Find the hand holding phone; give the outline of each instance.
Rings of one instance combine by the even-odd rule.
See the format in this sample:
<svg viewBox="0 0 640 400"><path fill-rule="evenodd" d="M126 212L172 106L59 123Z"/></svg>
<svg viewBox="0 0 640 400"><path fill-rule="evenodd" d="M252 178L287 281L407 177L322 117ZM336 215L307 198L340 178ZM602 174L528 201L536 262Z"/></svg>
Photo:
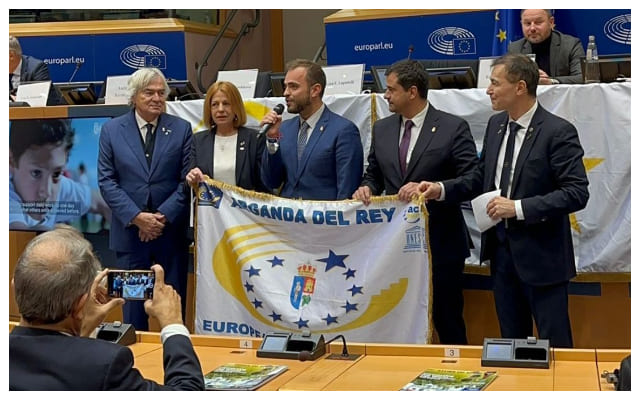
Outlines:
<svg viewBox="0 0 640 400"><path fill-rule="evenodd" d="M107 291L109 296L115 298L123 298L127 300L145 300L153 298L153 291L155 283L155 272L151 270L109 270L107 282Z"/></svg>

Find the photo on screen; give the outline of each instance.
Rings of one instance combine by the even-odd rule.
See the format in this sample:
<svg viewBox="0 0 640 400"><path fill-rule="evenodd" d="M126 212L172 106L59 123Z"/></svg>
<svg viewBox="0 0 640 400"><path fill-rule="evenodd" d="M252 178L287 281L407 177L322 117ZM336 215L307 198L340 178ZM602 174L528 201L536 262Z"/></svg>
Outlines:
<svg viewBox="0 0 640 400"><path fill-rule="evenodd" d="M99 137L102 126L111 117L84 117L78 118L17 119L10 121L9 133L10 145L9 198L9 230L43 231L52 229L57 223L67 223L86 233L97 233L109 228L111 213L99 192L97 177L97 164Z"/></svg>

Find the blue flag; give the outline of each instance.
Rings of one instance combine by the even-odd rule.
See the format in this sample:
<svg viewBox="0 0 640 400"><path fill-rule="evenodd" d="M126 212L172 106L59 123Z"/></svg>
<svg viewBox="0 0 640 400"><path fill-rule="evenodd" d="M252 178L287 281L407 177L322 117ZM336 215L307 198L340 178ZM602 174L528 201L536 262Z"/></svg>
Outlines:
<svg viewBox="0 0 640 400"><path fill-rule="evenodd" d="M517 38L522 36L519 20L520 10L504 9L498 9L495 14L495 19L493 35L492 56L499 56L507 53L509 43Z"/></svg>

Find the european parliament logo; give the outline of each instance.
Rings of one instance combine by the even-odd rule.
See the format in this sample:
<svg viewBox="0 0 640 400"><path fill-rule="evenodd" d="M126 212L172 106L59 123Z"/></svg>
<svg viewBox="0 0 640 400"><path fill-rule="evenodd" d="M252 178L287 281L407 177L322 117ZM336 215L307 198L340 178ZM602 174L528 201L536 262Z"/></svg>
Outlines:
<svg viewBox="0 0 640 400"><path fill-rule="evenodd" d="M427 39L428 44L431 49L436 52L447 55L457 55L476 54L476 39L472 32L460 27L446 27L435 30L431 33Z"/></svg>
<svg viewBox="0 0 640 400"><path fill-rule="evenodd" d="M220 204L223 197L223 193L221 189L215 186L211 185L206 182L200 182L198 188L198 195L199 205L204 206L212 206L217 209L220 207Z"/></svg>
<svg viewBox="0 0 640 400"><path fill-rule="evenodd" d="M120 54L120 59L123 64L134 69L139 69L145 67L152 67L160 69L167 69L166 60L166 53L161 49L153 45L141 44L136 44L123 49Z"/></svg>
<svg viewBox="0 0 640 400"><path fill-rule="evenodd" d="M622 44L631 45L631 14L624 14L612 18L607 21L603 26L603 30L606 36L613 41Z"/></svg>

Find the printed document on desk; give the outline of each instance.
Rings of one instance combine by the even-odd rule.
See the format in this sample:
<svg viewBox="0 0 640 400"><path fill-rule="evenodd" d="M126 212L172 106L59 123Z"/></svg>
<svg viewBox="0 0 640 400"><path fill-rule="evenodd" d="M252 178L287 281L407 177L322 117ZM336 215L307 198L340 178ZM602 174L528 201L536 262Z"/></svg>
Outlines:
<svg viewBox="0 0 640 400"><path fill-rule="evenodd" d="M205 386L205 390L255 390L282 373L289 368L284 365L266 365L248 364L228 363L218 367L204 376Z"/></svg>

